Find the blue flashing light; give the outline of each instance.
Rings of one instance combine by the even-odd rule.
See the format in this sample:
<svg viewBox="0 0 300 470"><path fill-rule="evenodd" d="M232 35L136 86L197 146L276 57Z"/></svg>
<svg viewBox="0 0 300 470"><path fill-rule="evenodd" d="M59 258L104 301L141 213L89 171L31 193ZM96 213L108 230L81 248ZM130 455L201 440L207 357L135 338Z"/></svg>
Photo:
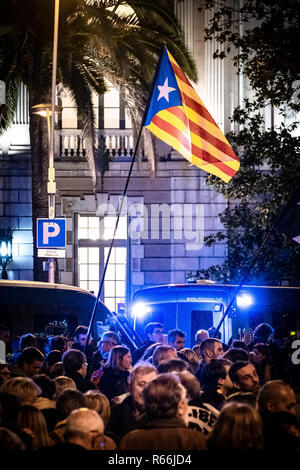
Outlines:
<svg viewBox="0 0 300 470"><path fill-rule="evenodd" d="M252 296L248 294L244 293L243 294L237 295L236 300L237 306L242 309L249 308L254 302L254 300Z"/></svg>
<svg viewBox="0 0 300 470"><path fill-rule="evenodd" d="M132 313L133 317L140 318L142 318L151 312L151 308L147 305L141 302L137 302L139 303L134 304L132 308Z"/></svg>

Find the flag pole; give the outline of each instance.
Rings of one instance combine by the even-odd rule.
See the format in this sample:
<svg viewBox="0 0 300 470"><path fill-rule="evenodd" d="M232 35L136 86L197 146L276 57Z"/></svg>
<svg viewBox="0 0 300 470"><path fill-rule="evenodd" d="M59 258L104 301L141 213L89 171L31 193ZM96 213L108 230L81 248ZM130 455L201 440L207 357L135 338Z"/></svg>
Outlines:
<svg viewBox="0 0 300 470"><path fill-rule="evenodd" d="M91 332L96 312L102 291L104 283L105 277L109 262L114 242L118 227L119 222L123 207L125 198L127 191L132 172L135 161L137 151L140 141L143 128L143 125L141 125L137 140L135 147L134 152L131 163L126 182L121 199L119 206L117 218L107 257L106 259L102 276L98 292L97 297L94 304L92 313L88 329L87 338L84 350L86 352L91 334Z"/></svg>
<svg viewBox="0 0 300 470"><path fill-rule="evenodd" d="M214 338L216 337L225 319L228 315L236 297L238 293L244 284L248 276L255 264L274 231L276 227L283 215L286 209L290 204L293 199L299 188L297 188L293 193L286 204L281 208L271 227L265 236L261 245L257 251L252 261L246 270L241 279L238 285L234 291L233 295L219 323L214 333Z"/></svg>

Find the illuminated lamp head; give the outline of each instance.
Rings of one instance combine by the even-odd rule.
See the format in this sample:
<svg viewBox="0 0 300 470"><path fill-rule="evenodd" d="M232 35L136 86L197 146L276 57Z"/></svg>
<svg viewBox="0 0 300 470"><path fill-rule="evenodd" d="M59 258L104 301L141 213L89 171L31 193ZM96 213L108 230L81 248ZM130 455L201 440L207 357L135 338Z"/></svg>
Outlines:
<svg viewBox="0 0 300 470"><path fill-rule="evenodd" d="M239 294L236 298L237 307L244 309L248 308L253 304L254 300L252 296L246 293Z"/></svg>
<svg viewBox="0 0 300 470"><path fill-rule="evenodd" d="M132 313L133 317L138 318L142 318L146 316L147 314L151 312L151 308L147 305L141 302L138 302L134 304L132 308Z"/></svg>

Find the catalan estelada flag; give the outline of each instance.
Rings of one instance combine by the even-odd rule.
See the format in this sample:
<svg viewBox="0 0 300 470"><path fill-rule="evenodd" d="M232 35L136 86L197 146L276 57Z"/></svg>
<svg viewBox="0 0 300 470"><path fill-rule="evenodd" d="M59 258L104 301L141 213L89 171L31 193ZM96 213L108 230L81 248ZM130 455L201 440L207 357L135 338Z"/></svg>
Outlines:
<svg viewBox="0 0 300 470"><path fill-rule="evenodd" d="M222 132L206 108L186 76L165 46L164 48L153 83L153 89L145 115L143 123L153 134L176 150L191 163L209 173L216 175L227 183L239 169L240 163L238 158Z"/></svg>

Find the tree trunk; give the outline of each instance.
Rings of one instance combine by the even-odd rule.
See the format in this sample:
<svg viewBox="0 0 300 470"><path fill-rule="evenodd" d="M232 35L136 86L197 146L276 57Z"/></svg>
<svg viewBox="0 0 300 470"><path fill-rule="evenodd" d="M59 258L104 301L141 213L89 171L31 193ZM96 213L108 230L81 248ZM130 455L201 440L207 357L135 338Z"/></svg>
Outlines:
<svg viewBox="0 0 300 470"><path fill-rule="evenodd" d="M32 89L29 94L30 110L30 122L29 126L31 147L32 188L32 209L34 256L34 280L48 282L48 272L44 272L42 263L46 259L37 257L37 218L48 218L48 197L47 192L48 170L49 157L48 156L48 136L47 119L41 116L32 113L32 106L42 103L51 103L51 91L42 97Z"/></svg>

